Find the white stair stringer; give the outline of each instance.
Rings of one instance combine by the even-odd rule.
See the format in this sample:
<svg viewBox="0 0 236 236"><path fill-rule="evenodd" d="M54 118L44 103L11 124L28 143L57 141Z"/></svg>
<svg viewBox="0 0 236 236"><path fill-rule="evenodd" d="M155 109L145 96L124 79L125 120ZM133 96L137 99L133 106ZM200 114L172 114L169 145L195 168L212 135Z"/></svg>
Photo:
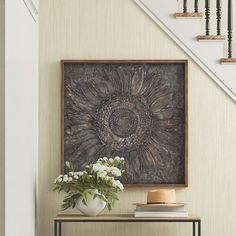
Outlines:
<svg viewBox="0 0 236 236"><path fill-rule="evenodd" d="M199 18L176 19L173 14L177 12L177 3L172 0L134 0L139 7L161 27L163 31L167 33L197 64L235 101L236 101L236 65L228 65L220 64L220 60L223 56L223 43L225 42L219 41L207 41L197 42L196 36L201 34L201 26Z"/></svg>

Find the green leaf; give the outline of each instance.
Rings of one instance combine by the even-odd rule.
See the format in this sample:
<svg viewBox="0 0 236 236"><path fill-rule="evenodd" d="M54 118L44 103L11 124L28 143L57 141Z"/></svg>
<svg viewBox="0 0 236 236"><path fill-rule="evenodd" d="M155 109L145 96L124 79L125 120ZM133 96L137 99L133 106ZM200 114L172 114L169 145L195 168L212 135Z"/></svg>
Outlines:
<svg viewBox="0 0 236 236"><path fill-rule="evenodd" d="M86 191L84 191L82 196L83 198L83 202L87 207L88 205L88 192Z"/></svg>
<svg viewBox="0 0 236 236"><path fill-rule="evenodd" d="M109 203L106 205L108 206L108 210L111 211L112 209L111 204Z"/></svg>
<svg viewBox="0 0 236 236"><path fill-rule="evenodd" d="M57 186L52 190L54 191L59 189L61 187Z"/></svg>

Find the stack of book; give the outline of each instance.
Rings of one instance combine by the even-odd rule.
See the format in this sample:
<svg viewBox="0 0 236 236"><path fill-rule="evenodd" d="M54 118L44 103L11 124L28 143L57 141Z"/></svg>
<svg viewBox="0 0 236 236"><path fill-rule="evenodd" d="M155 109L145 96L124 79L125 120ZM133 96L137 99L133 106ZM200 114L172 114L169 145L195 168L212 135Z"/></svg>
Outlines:
<svg viewBox="0 0 236 236"><path fill-rule="evenodd" d="M133 204L136 205L136 208L134 212L134 216L137 217L186 217L188 216L188 212L185 209L185 204L183 203L178 203L174 204Z"/></svg>

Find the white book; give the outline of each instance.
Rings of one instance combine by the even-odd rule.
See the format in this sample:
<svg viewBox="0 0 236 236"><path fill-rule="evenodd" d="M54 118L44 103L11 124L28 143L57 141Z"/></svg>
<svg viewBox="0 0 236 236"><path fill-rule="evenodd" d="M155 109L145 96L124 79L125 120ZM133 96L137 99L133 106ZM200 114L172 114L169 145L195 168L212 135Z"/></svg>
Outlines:
<svg viewBox="0 0 236 236"><path fill-rule="evenodd" d="M184 205L182 206L162 206L164 205L160 206L141 206L137 205L136 207L136 211L149 211L147 212L151 211L160 212L158 211L165 212L183 212L185 211L185 207Z"/></svg>
<svg viewBox="0 0 236 236"><path fill-rule="evenodd" d="M134 216L137 217L186 217L188 216L188 212L185 211L181 212L160 212L154 211L156 212L152 211L134 211Z"/></svg>

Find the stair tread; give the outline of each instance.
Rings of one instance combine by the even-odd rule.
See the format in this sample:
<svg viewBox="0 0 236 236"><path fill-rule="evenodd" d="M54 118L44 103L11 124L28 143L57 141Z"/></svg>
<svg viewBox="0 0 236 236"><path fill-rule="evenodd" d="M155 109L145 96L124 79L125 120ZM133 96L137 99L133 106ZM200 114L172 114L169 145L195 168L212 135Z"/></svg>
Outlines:
<svg viewBox="0 0 236 236"><path fill-rule="evenodd" d="M236 63L236 58L222 58L220 61L222 64L227 63Z"/></svg>
<svg viewBox="0 0 236 236"><path fill-rule="evenodd" d="M226 38L226 36L224 35L199 35L198 37L197 35L197 40L225 40Z"/></svg>
<svg viewBox="0 0 236 236"><path fill-rule="evenodd" d="M177 17L203 17L203 13L188 12L186 13L175 13L174 16Z"/></svg>

